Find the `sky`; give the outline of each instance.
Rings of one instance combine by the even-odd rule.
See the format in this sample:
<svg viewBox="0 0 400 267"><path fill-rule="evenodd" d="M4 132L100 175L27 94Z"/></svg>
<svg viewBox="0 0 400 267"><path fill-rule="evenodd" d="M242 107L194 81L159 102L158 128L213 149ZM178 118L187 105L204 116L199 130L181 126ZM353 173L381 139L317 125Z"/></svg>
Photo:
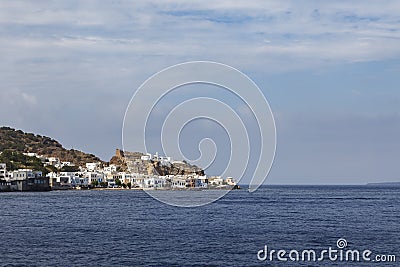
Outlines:
<svg viewBox="0 0 400 267"><path fill-rule="evenodd" d="M256 83L268 101L274 115L277 134L277 146L275 160L266 184L362 184L370 182L399 181L400 133L400 1L193 1L39 1L0 1L0 124L52 137L68 148L73 148L98 155L104 160L109 160L117 148L122 147L122 127L125 111L134 93L150 76L171 65L194 60L222 62L242 71ZM228 150L226 133L215 124L213 130L188 129L186 141L182 141L182 150L189 154L199 152L191 147L191 142L205 136L197 133L206 133L221 142L221 153L210 172L218 172L226 162ZM236 102L223 92L197 87L181 91L176 97L166 98L162 104L172 108L178 104L176 100L208 93L217 95L235 106ZM155 125L161 122L159 117L155 116Z"/></svg>

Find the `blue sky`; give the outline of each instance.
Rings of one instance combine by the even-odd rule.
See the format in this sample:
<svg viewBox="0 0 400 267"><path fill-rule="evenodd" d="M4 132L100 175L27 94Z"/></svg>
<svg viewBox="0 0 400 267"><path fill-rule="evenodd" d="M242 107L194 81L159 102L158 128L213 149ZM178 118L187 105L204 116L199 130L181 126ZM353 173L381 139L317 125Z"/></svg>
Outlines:
<svg viewBox="0 0 400 267"><path fill-rule="evenodd" d="M192 60L210 60L224 63L241 70L255 81L264 93L275 115L278 138L276 160L267 182L279 184L325 184L362 183L378 181L399 181L400 135L400 3L395 1L239 1L142 1L1 1L0 6L0 124L50 136L58 140L67 148L74 148L96 154L108 161L116 147L121 147L121 129L124 112L133 93L149 76L170 65Z"/></svg>

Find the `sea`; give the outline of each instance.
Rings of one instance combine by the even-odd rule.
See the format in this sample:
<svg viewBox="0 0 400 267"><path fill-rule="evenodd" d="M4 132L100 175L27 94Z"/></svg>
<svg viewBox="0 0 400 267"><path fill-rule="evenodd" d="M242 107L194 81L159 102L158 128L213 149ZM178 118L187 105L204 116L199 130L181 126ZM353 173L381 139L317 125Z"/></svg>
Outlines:
<svg viewBox="0 0 400 267"><path fill-rule="evenodd" d="M222 198L208 205L192 208L174 207L155 200L145 192L138 190L98 190L0 193L0 266L400 266L400 188L379 186L264 186L252 194L245 189L231 191ZM316 253L315 260L310 249ZM356 250L360 257L357 261Z"/></svg>

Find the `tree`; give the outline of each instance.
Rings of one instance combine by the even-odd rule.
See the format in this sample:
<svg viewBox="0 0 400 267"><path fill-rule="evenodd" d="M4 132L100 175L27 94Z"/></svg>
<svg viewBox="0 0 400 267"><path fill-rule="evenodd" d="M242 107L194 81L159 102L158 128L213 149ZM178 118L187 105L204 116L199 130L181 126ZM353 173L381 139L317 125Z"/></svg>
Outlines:
<svg viewBox="0 0 400 267"><path fill-rule="evenodd" d="M0 162L6 163L7 167L8 170L12 171L20 168L31 169L35 170L36 171L42 171L43 175L45 175L50 171L44 167L43 164L40 159L39 159L35 157L30 157L18 152L9 150L4 150L0 155Z"/></svg>
<svg viewBox="0 0 400 267"><path fill-rule="evenodd" d="M66 165L62 167L60 171L63 172L78 172L80 170L78 166L68 166Z"/></svg>
<svg viewBox="0 0 400 267"><path fill-rule="evenodd" d="M91 184L95 187L97 187L99 183L98 182L97 180L93 180Z"/></svg>
<svg viewBox="0 0 400 267"><path fill-rule="evenodd" d="M119 187L123 184L122 183L118 178L115 180L115 184Z"/></svg>
<svg viewBox="0 0 400 267"><path fill-rule="evenodd" d="M132 185L130 181L129 183L128 181L127 186L130 190L132 186Z"/></svg>
<svg viewBox="0 0 400 267"><path fill-rule="evenodd" d="M125 188L128 186L124 183L122 183L122 187Z"/></svg>
<svg viewBox="0 0 400 267"><path fill-rule="evenodd" d="M55 172L55 174L58 170L55 166L51 165L48 165L44 168L46 168L48 172Z"/></svg>

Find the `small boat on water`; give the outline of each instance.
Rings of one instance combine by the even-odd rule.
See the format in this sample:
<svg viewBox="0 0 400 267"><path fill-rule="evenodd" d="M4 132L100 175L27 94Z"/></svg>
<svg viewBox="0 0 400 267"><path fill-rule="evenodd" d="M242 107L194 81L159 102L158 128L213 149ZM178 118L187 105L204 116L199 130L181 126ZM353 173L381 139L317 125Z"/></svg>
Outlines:
<svg viewBox="0 0 400 267"><path fill-rule="evenodd" d="M76 186L75 189L78 190L89 190L90 189L89 186Z"/></svg>

